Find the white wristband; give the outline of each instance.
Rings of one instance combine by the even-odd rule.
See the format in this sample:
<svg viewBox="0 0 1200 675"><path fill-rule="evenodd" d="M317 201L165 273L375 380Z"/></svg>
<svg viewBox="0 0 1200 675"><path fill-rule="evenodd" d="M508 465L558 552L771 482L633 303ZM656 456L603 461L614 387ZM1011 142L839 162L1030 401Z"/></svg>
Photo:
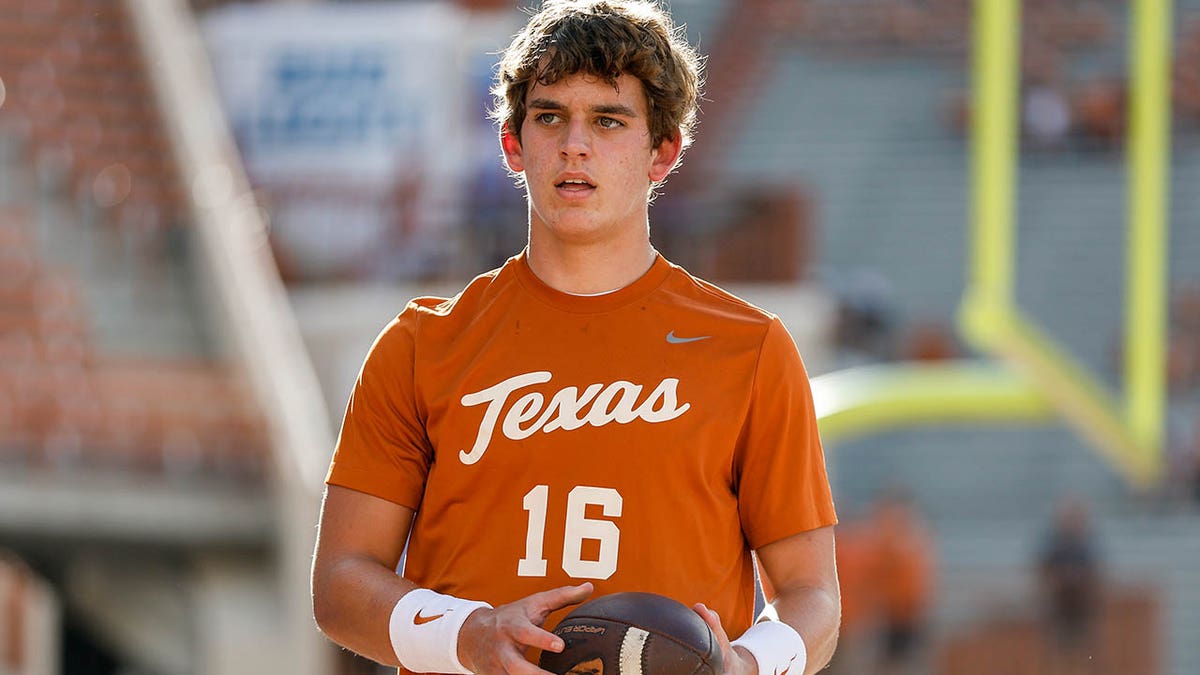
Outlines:
<svg viewBox="0 0 1200 675"><path fill-rule="evenodd" d="M756 623L731 644L745 648L753 655L758 665L758 675L780 675L786 671L790 671L791 675L803 675L807 664L807 650L802 638L790 625L782 622L769 620Z"/></svg>
<svg viewBox="0 0 1200 675"><path fill-rule="evenodd" d="M460 630L470 614L478 608L492 608L488 603L464 600L427 589L417 588L404 595L395 606L389 619L389 635L393 649L401 665L413 673L438 673L467 675L470 671L458 660L458 638Z"/></svg>

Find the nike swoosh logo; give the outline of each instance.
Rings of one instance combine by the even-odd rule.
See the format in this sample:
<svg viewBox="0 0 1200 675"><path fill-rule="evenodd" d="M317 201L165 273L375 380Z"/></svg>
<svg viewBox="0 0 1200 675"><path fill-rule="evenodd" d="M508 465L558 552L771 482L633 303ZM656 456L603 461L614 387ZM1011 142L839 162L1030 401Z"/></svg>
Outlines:
<svg viewBox="0 0 1200 675"><path fill-rule="evenodd" d="M686 338L676 336L673 330L667 334L666 339L667 342L673 344L683 344L703 340L713 336L702 336Z"/></svg>
<svg viewBox="0 0 1200 675"><path fill-rule="evenodd" d="M423 625L443 617L445 613L441 613L430 616L422 616L419 611L414 617L413 621L414 625Z"/></svg>

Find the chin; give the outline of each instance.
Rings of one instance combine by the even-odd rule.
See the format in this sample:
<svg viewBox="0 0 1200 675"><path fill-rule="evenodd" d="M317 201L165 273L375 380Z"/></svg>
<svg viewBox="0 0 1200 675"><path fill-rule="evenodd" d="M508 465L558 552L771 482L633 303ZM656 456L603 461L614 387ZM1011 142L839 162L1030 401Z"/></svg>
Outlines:
<svg viewBox="0 0 1200 675"><path fill-rule="evenodd" d="M605 231L599 228L582 226L562 226L550 228L554 236L560 240L566 242L582 244L594 243L605 239Z"/></svg>
<svg viewBox="0 0 1200 675"><path fill-rule="evenodd" d="M578 210L568 210L554 214L551 218L541 218L543 229L560 237L565 238L583 237L589 238L599 233L606 228L595 218L593 214L584 213Z"/></svg>

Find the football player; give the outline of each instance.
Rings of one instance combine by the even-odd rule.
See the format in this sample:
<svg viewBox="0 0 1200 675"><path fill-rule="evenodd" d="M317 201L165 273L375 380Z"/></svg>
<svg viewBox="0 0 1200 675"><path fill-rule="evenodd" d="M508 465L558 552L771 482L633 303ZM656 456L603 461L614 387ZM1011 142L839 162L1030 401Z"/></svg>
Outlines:
<svg viewBox="0 0 1200 675"><path fill-rule="evenodd" d="M794 343L779 318L685 272L651 247L648 205L691 141L701 80L700 60L664 11L652 3L629 0L548 0L502 54L495 90L501 149L509 169L520 178L528 200L528 245L499 268L475 278L455 298L415 298L383 329L367 355L350 398L328 477L313 573L313 605L320 628L334 641L369 658L414 672L543 673L535 664L538 650L562 651L563 641L545 629L591 595L630 590L657 592L693 606L719 637L729 673L771 675L812 673L827 664L836 644L839 608L832 527L836 521L807 375ZM770 602L762 616L755 616L756 557Z"/></svg>

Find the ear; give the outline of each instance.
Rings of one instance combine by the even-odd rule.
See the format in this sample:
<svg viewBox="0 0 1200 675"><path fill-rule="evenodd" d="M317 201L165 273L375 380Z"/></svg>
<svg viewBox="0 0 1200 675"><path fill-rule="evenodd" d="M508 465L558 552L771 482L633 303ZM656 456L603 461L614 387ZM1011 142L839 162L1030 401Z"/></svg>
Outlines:
<svg viewBox="0 0 1200 675"><path fill-rule="evenodd" d="M652 150L652 162L649 173L649 177L652 182L661 182L673 170L681 154L683 142L681 132L677 129L672 136L662 141L657 147Z"/></svg>
<svg viewBox="0 0 1200 675"><path fill-rule="evenodd" d="M515 173L520 173L524 171L523 155L520 140L511 131L506 123L501 129L499 137L501 147L507 164L511 171Z"/></svg>

